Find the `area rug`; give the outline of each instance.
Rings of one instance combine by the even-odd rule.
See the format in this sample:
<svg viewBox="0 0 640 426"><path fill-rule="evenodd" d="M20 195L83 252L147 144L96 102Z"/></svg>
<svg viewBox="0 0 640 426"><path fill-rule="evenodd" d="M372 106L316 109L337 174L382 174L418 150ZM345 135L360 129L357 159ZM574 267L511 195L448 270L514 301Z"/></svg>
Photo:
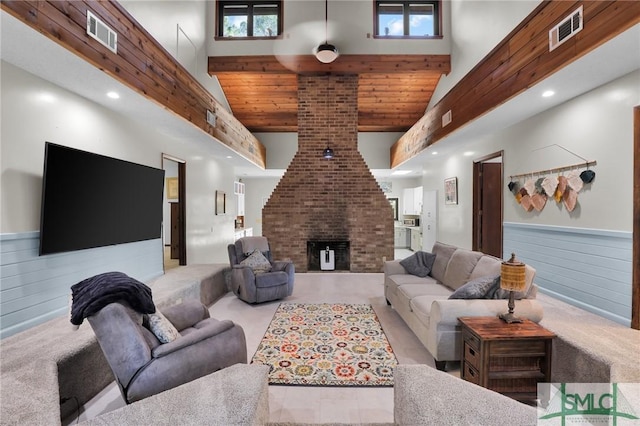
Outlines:
<svg viewBox="0 0 640 426"><path fill-rule="evenodd" d="M252 363L270 365L269 384L331 386L393 386L393 369L397 364L397 360L372 307L365 304L317 304L281 303L278 308L253 358Z"/></svg>

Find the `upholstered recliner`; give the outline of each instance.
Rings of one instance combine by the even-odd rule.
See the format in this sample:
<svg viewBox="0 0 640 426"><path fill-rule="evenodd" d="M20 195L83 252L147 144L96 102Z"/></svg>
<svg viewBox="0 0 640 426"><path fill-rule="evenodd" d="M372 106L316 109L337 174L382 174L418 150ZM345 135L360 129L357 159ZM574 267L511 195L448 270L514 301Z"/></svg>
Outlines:
<svg viewBox="0 0 640 426"><path fill-rule="evenodd" d="M241 299L248 303L258 303L280 299L290 296L293 290L295 269L292 261L273 261L267 238L260 236L244 237L239 239L233 244L228 245L228 251L231 268L231 290ZM265 272L256 272L249 266L241 263L246 259L257 249L261 252L271 265L270 270Z"/></svg>
<svg viewBox="0 0 640 426"><path fill-rule="evenodd" d="M107 305L95 314L87 318L94 332L114 375L125 402L130 403L175 387L234 364L247 362L247 352L244 331L240 326L228 320L219 321L210 317L206 306L196 300L192 300L163 309L162 313L179 332L179 336L169 343L162 344L150 330L143 325L143 315L135 311L125 304L113 303Z"/></svg>

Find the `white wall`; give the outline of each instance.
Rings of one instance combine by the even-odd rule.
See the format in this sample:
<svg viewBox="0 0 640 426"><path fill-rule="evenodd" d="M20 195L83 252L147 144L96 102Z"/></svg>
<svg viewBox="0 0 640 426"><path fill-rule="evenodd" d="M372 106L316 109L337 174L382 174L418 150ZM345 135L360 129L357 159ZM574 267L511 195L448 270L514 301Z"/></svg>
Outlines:
<svg viewBox="0 0 640 426"><path fill-rule="evenodd" d="M154 167L161 168L161 155L165 153L187 161L186 185L187 189L187 263L227 263L226 244L233 239L233 215L214 216L215 190L224 190L228 194L233 194L233 169L207 155L207 147L185 140L178 140L157 132L152 123L138 123L2 61L2 78L1 181L0 233L19 233L39 230L44 142L48 141Z"/></svg>
<svg viewBox="0 0 640 426"><path fill-rule="evenodd" d="M430 101L429 109L435 105L463 77L474 67L527 16L542 2L538 0L522 0L514 1L492 0L450 0L443 2L450 7L451 37L451 72L446 76L442 77Z"/></svg>
<svg viewBox="0 0 640 426"><path fill-rule="evenodd" d="M451 41L450 32L450 14L449 1L442 2L444 29L444 38L429 40L420 39L410 40L374 39L366 34L373 35L373 26L374 14L372 1L362 0L342 0L338 1L330 1L328 7L328 41L336 46L341 54L393 54L401 52L405 54L449 54ZM209 36L208 43L208 52L210 56L301 54L312 54L314 48L325 41L325 2L317 0L284 1L284 37L280 40L225 40L217 41ZM208 21L215 24L215 2L210 2Z"/></svg>
<svg viewBox="0 0 640 426"><path fill-rule="evenodd" d="M431 161L424 165L423 186L427 189L443 190L443 180L448 177L458 176L458 205L444 205L443 195L439 195L438 240L471 249L472 239L472 178L473 159L504 149L505 180L504 185L504 222L513 222L620 231L632 231L633 198L632 193L633 150L633 107L640 104L640 70L630 74L506 129L475 140L470 140L453 155L443 161ZM509 175L558 167L582 161L559 147L542 148L555 143L589 160L598 161L593 169L597 175L593 183L585 187L578 195L578 207L571 213L550 199L542 212L525 212L506 188ZM462 152L471 148L475 153L474 157L463 157Z"/></svg>

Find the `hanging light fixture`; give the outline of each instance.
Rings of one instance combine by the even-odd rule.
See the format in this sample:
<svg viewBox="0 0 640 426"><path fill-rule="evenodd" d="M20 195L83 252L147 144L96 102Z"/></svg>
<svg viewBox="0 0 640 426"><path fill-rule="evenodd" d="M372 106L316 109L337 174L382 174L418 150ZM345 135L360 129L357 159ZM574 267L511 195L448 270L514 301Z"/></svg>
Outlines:
<svg viewBox="0 0 640 426"><path fill-rule="evenodd" d="M333 45L328 43L328 0L325 0L325 43L321 44L316 50L315 55L318 60L323 63L330 63L334 61L339 55L337 48Z"/></svg>
<svg viewBox="0 0 640 426"><path fill-rule="evenodd" d="M323 158L328 159L330 159L334 157L334 153L332 149L328 146L327 147L323 152Z"/></svg>

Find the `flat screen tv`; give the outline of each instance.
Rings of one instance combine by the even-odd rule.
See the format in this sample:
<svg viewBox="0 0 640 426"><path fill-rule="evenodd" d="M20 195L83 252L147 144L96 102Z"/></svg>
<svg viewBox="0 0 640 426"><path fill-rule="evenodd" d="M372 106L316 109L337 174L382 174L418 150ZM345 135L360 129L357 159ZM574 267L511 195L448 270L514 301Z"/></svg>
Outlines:
<svg viewBox="0 0 640 426"><path fill-rule="evenodd" d="M40 235L40 255L78 250L152 239L161 238L163 213L162 209L164 180L164 170L138 164L47 142L45 148Z"/></svg>

